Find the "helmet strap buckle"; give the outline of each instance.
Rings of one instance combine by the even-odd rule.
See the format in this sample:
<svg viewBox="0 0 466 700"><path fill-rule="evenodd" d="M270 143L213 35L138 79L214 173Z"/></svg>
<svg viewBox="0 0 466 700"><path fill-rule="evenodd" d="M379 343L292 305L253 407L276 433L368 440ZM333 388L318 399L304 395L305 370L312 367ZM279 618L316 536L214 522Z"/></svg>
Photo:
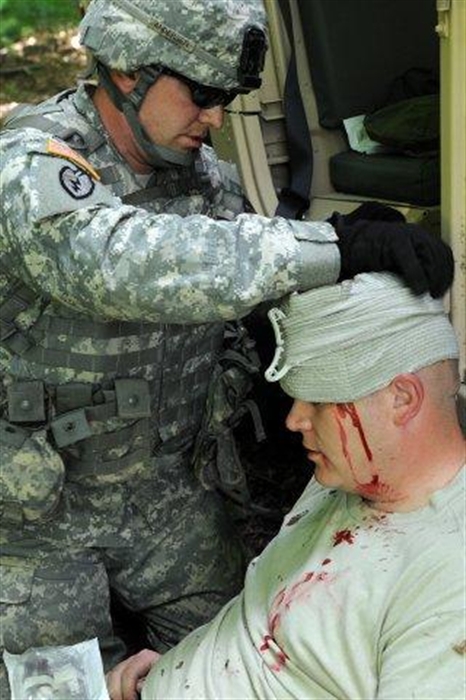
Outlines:
<svg viewBox="0 0 466 700"><path fill-rule="evenodd" d="M140 68L139 75L136 85L132 91L128 96L129 99L138 112L144 99L148 91L157 80L163 72L161 68L156 66L145 66Z"/></svg>

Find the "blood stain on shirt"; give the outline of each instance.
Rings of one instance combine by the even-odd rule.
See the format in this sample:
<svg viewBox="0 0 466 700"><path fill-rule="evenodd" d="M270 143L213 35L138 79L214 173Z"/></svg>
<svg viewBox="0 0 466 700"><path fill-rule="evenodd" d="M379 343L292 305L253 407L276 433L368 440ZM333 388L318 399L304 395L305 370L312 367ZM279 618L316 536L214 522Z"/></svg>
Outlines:
<svg viewBox="0 0 466 700"><path fill-rule="evenodd" d="M305 572L297 582L287 587L282 588L277 594L274 599L269 617L269 631L272 635L280 621L280 617L283 612L289 609L291 605L307 598L317 582L326 582L333 578L330 574L324 571L317 572L312 571Z"/></svg>
<svg viewBox="0 0 466 700"><path fill-rule="evenodd" d="M353 544L355 535L348 529L338 530L334 535L334 547L344 542L349 544Z"/></svg>
<svg viewBox="0 0 466 700"><path fill-rule="evenodd" d="M286 663L289 658L283 650L279 649L276 653L274 664L270 668L275 671L279 672L283 667ZM264 635L263 642L259 648L259 651L263 653L264 652L270 649L272 640L274 642L272 635Z"/></svg>
<svg viewBox="0 0 466 700"><path fill-rule="evenodd" d="M270 637L272 636L268 634L263 637L263 638L261 646L259 647L259 651L263 652L269 649L270 647L270 641L274 638Z"/></svg>
<svg viewBox="0 0 466 700"><path fill-rule="evenodd" d="M271 666L271 670L278 672L285 666L286 662L289 658L281 649L277 654L277 656L276 663Z"/></svg>
<svg viewBox="0 0 466 700"><path fill-rule="evenodd" d="M318 572L311 571L305 572L297 582L287 587L282 588L276 595L273 601L268 621L268 632L262 639L258 650L263 653L270 649L272 641L276 645L275 632L280 624L282 615L290 609L291 605L307 598L311 591L313 586L318 582L325 582L330 581L333 577L328 573L324 571ZM275 654L275 664L269 668L278 672L285 664L288 657L284 651L280 649ZM329 559L324 561L328 564L331 560Z"/></svg>

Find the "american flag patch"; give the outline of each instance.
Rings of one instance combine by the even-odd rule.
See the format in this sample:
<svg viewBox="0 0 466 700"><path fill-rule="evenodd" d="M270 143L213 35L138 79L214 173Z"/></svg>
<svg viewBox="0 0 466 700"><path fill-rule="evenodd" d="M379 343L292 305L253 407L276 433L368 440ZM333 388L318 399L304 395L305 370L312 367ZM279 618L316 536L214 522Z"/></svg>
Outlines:
<svg viewBox="0 0 466 700"><path fill-rule="evenodd" d="M89 162L75 151L65 144L57 141L53 139L49 139L47 143L47 153L52 155L61 157L77 165L94 179L99 181L101 179L98 173Z"/></svg>

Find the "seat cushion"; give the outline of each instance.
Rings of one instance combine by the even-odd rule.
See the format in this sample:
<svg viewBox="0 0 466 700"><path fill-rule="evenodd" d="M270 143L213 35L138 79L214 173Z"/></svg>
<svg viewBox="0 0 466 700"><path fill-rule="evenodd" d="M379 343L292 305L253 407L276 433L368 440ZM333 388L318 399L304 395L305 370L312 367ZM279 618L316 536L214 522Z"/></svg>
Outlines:
<svg viewBox="0 0 466 700"><path fill-rule="evenodd" d="M440 203L440 160L438 155L425 157L411 157L402 155L384 154L376 154L368 155L350 151L346 151L335 155L330 160L330 176L332 184L337 191L344 193L360 195L424 206L434 206Z"/></svg>

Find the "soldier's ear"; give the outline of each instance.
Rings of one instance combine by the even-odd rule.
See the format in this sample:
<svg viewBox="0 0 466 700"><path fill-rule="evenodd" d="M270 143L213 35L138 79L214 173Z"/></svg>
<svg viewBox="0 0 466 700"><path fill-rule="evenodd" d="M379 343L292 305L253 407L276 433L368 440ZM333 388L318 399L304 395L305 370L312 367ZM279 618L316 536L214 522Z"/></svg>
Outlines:
<svg viewBox="0 0 466 700"><path fill-rule="evenodd" d="M125 94L131 93L135 86L137 82L139 77L137 72L131 73L130 74L115 70L111 70L111 77L116 86Z"/></svg>
<svg viewBox="0 0 466 700"><path fill-rule="evenodd" d="M398 426L403 426L416 417L421 409L424 402L424 384L416 374L408 373L395 376L389 386L389 390L392 397L392 401L393 423Z"/></svg>

